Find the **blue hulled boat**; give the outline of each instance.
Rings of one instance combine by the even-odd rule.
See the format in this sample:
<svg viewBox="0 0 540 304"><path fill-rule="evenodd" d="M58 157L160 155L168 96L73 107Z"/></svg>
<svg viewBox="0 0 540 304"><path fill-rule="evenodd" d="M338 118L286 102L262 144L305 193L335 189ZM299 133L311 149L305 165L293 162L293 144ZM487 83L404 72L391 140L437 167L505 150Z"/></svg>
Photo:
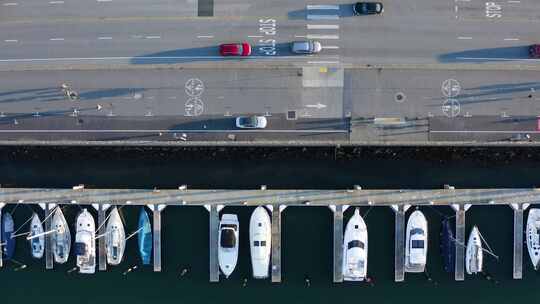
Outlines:
<svg viewBox="0 0 540 304"><path fill-rule="evenodd" d="M138 244L140 256L142 260L143 265L149 265L151 260L152 252L152 231L149 218L144 206L140 210L138 225Z"/></svg>
<svg viewBox="0 0 540 304"><path fill-rule="evenodd" d="M455 245L456 247L455 239L451 223L450 223L449 219L445 218L442 222L440 234L440 244L441 254L443 258L443 262L444 270L449 273L453 273L455 270Z"/></svg>
<svg viewBox="0 0 540 304"><path fill-rule="evenodd" d="M3 259L9 260L13 257L15 249L15 238L13 237L14 227L14 222L12 217L10 213L3 213L1 221L2 229L1 238Z"/></svg>

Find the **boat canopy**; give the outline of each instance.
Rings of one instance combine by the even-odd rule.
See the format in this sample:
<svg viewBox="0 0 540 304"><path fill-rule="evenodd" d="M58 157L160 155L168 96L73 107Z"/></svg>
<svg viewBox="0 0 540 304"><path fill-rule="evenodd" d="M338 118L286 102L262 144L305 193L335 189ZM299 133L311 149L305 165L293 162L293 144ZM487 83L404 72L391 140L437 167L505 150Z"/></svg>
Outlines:
<svg viewBox="0 0 540 304"><path fill-rule="evenodd" d="M221 235L220 246L224 248L234 248L236 243L236 237L235 233L232 229L228 228L230 229L224 229L221 231Z"/></svg>
<svg viewBox="0 0 540 304"><path fill-rule="evenodd" d="M266 241L254 241L254 246L257 247L265 247L266 245Z"/></svg>
<svg viewBox="0 0 540 304"><path fill-rule="evenodd" d="M355 247L358 248L364 249L364 243L358 240L353 240L349 242L348 243L347 245L348 249L355 248Z"/></svg>
<svg viewBox="0 0 540 304"><path fill-rule="evenodd" d="M420 228L413 228L415 229L411 229L411 233L409 234L414 235L418 234L420 235L424 235L424 231Z"/></svg>
<svg viewBox="0 0 540 304"><path fill-rule="evenodd" d="M424 241L422 240L411 240L411 248L419 249L423 249L424 247Z"/></svg>
<svg viewBox="0 0 540 304"><path fill-rule="evenodd" d="M87 247L86 243L80 242L75 242L74 247L75 255L86 255L87 253Z"/></svg>
<svg viewBox="0 0 540 304"><path fill-rule="evenodd" d="M221 228L230 228L236 230L237 230L237 225L235 224L223 224L222 223Z"/></svg>

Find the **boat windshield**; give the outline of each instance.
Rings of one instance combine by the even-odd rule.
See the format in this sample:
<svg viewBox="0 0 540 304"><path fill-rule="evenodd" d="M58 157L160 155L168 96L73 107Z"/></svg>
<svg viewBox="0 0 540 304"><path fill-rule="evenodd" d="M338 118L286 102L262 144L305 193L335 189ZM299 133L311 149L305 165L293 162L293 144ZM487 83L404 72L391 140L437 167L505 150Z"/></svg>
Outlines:
<svg viewBox="0 0 540 304"><path fill-rule="evenodd" d="M364 249L364 243L360 242L362 241L356 240L352 240L354 241L350 241L347 246L348 248L349 249L357 247L358 248Z"/></svg>
<svg viewBox="0 0 540 304"><path fill-rule="evenodd" d="M254 247L265 247L266 245L266 241L254 241Z"/></svg>
<svg viewBox="0 0 540 304"><path fill-rule="evenodd" d="M424 241L422 240L412 240L411 245L412 248L421 249L425 248L424 247Z"/></svg>
<svg viewBox="0 0 540 304"><path fill-rule="evenodd" d="M236 236L233 230L231 229L224 229L221 231L221 235L220 246L224 248L234 248L236 243Z"/></svg>
<svg viewBox="0 0 540 304"><path fill-rule="evenodd" d="M411 230L411 235L414 235L418 234L420 235L424 235L424 231L423 230L419 228L416 228Z"/></svg>
<svg viewBox="0 0 540 304"><path fill-rule="evenodd" d="M76 255L86 255L87 253L87 247L85 243L80 242L76 242L74 245L74 250Z"/></svg>

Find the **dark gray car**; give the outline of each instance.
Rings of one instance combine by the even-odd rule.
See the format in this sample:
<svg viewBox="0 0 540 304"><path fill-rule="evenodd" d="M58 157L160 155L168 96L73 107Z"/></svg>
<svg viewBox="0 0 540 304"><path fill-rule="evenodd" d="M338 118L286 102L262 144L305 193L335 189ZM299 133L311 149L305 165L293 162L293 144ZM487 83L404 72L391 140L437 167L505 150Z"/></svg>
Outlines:
<svg viewBox="0 0 540 304"><path fill-rule="evenodd" d="M356 15L366 15L381 14L384 12L384 8L382 3L380 2L358 2L354 4L353 5L353 13Z"/></svg>

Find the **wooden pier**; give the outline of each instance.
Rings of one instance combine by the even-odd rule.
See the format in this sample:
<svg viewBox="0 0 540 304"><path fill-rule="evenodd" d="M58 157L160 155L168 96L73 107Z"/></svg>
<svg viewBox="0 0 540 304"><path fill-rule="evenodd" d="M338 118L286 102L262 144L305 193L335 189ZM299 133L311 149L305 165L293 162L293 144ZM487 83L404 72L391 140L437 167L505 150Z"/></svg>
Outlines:
<svg viewBox="0 0 540 304"><path fill-rule="evenodd" d="M271 243L271 247L272 251L271 258L271 283L281 283L281 214L285 206L281 205L272 205L271 208L272 215L271 228L271 236L272 234Z"/></svg>
<svg viewBox="0 0 540 304"><path fill-rule="evenodd" d="M395 282L404 281L405 212L409 206L429 205L434 206L449 205L453 207L456 213L456 242L461 245L456 245L455 278L458 282L464 280L465 230L465 214L470 205L510 205L514 210L513 279L522 279L523 255L523 214L528 205L540 202L540 189L455 189L451 187L431 190L366 190L357 188L350 190L268 190L264 187L260 190L189 190L185 187L167 190L123 189L85 189L82 185L69 189L0 188L0 216L4 204L40 204L45 211L45 228L50 231L50 213L57 204L66 205L94 205L98 211L98 236L103 234L107 207L111 205L147 205L153 212L153 243L154 271L161 271L161 212L167 206L205 206L209 211L210 282L219 282L218 247L219 211L225 206L256 206L261 205L272 206L272 244L271 277L272 282L281 282L282 273L281 254L281 212L287 206L328 206L333 212L333 282L342 282L343 244L343 212L350 206L391 206L395 212ZM49 234L45 239L45 251L46 269L53 269L53 255ZM105 242L102 236L99 241L99 270L106 270Z"/></svg>
<svg viewBox="0 0 540 304"><path fill-rule="evenodd" d="M98 214L98 224L97 235L100 236L98 240L98 266L100 271L106 271L107 267L106 248L106 239L105 235L106 227L105 228L106 222L106 211L110 205L106 204L100 204L98 205L94 204L93 207L97 210Z"/></svg>

